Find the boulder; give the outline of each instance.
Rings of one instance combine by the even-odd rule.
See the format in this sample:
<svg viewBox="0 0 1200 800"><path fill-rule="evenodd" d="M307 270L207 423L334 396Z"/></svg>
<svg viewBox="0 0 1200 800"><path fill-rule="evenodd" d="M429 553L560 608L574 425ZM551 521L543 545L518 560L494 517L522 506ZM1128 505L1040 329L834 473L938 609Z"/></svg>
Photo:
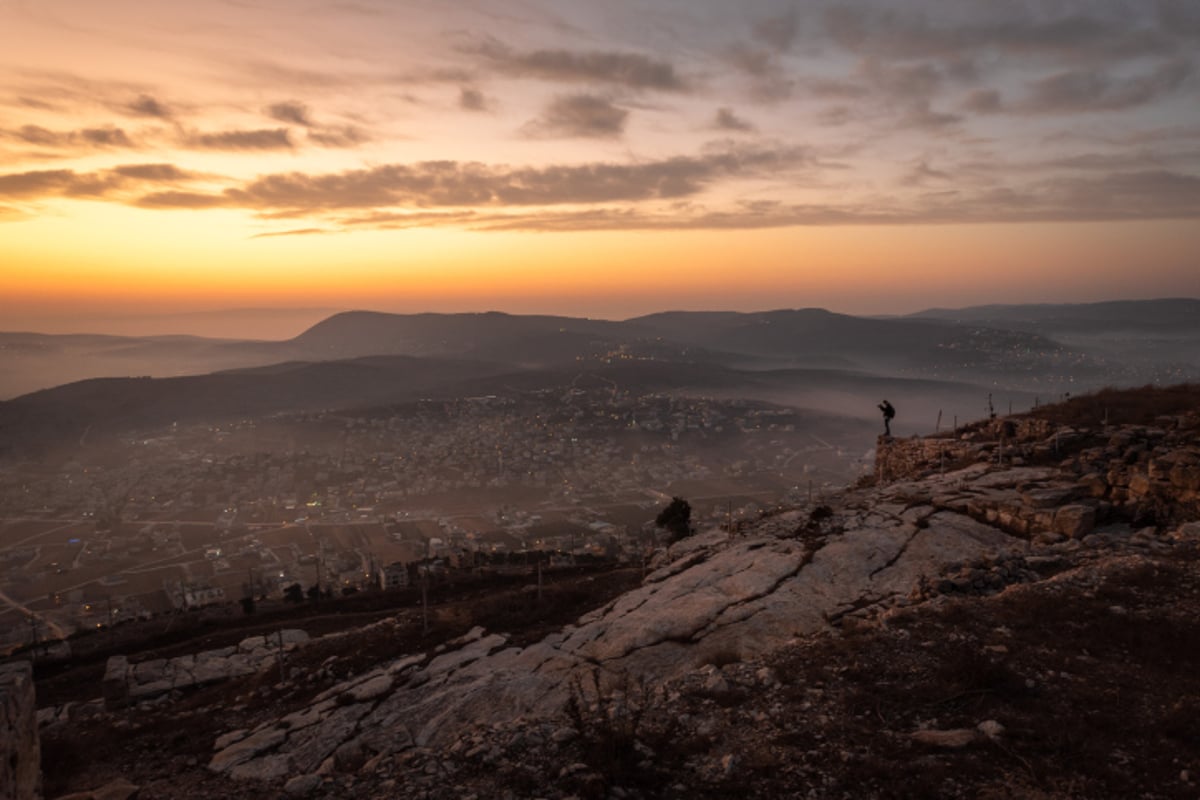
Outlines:
<svg viewBox="0 0 1200 800"><path fill-rule="evenodd" d="M1053 530L1057 533L1072 539L1080 539L1091 533L1095 525L1096 515L1094 507L1078 504L1072 504L1061 507L1054 515Z"/></svg>

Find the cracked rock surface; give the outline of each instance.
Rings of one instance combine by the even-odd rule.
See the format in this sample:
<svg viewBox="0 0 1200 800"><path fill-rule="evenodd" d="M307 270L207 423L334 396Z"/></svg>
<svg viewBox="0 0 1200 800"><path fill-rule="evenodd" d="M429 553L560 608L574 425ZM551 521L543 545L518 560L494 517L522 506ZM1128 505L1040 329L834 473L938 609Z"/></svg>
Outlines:
<svg viewBox="0 0 1200 800"><path fill-rule="evenodd" d="M920 484L849 496L845 504L820 523L815 536L798 536L808 517L801 511L786 512L734 535L715 530L696 535L670 550L639 587L555 634L524 648L508 646L505 635L476 630L440 654L406 658L329 689L302 713L307 722L299 728L286 718L264 723L244 739L217 750L208 767L238 778L276 779L290 763L292 773L329 773L337 768L336 750L362 750L375 757L411 748L447 746L475 727L518 718L552 718L561 714L573 687L594 674L602 689L622 681L681 677L713 654L727 652L748 659L771 652L796 637L823 631L846 615L904 602L920 578L942 574L951 564L1027 551L1028 543L956 512L925 505L912 514L901 495L945 493L972 476L951 474ZM986 487L1013 487L1045 475L1025 472L991 475Z"/></svg>

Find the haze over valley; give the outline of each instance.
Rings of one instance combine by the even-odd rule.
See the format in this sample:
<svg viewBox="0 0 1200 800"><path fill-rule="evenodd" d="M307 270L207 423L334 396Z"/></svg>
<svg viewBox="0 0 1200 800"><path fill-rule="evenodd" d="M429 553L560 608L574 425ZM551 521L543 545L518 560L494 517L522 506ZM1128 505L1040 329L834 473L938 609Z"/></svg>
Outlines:
<svg viewBox="0 0 1200 800"><path fill-rule="evenodd" d="M654 535L647 525L665 499L687 496L703 520L745 519L780 503L807 501L871 471L881 397L901 409L893 434L924 434L1103 387L1184 382L1200 378L1200 300L1161 300L1105 306L1003 307L924 312L907 318L861 318L815 309L755 313L673 312L620 321L501 314L415 315L350 312L333 315L286 341L0 333L9 389L50 370L114 372L24 394L0 403L0 487L6 608L0 614L10 643L28 639L27 613L55 632L106 623L115 597L114 622L186 607L185 596L237 599L251 582L259 594L279 597L293 583L359 590L376 584L383 565L432 559L525 558L529 552L554 551L565 558L636 559Z"/></svg>

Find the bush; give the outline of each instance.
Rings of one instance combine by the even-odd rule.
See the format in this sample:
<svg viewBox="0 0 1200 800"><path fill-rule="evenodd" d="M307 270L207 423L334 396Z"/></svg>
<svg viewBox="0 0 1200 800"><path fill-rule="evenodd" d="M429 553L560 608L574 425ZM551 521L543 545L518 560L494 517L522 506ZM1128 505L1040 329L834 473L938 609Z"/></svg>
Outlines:
<svg viewBox="0 0 1200 800"><path fill-rule="evenodd" d="M690 519L692 510L690 504L685 499L678 497L673 497L672 501L659 513L655 521L656 525L667 530L670 535L669 540L672 544L692 534Z"/></svg>

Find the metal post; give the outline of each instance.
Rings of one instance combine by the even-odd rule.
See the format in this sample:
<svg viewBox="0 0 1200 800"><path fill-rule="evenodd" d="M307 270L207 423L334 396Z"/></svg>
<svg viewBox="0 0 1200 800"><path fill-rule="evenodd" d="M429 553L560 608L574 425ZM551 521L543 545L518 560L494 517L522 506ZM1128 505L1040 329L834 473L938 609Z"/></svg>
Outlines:
<svg viewBox="0 0 1200 800"><path fill-rule="evenodd" d="M281 681L286 681L286 669L284 663L284 657L283 644L282 629L277 630L277 660Z"/></svg>
<svg viewBox="0 0 1200 800"><path fill-rule="evenodd" d="M942 418L943 413L941 409L939 409L937 420L935 424L935 432L940 432L940 425Z"/></svg>
<svg viewBox="0 0 1200 800"><path fill-rule="evenodd" d="M423 633L428 634L429 629L428 612L427 585L428 581L428 577L427 572L421 575L422 616L423 628Z"/></svg>

